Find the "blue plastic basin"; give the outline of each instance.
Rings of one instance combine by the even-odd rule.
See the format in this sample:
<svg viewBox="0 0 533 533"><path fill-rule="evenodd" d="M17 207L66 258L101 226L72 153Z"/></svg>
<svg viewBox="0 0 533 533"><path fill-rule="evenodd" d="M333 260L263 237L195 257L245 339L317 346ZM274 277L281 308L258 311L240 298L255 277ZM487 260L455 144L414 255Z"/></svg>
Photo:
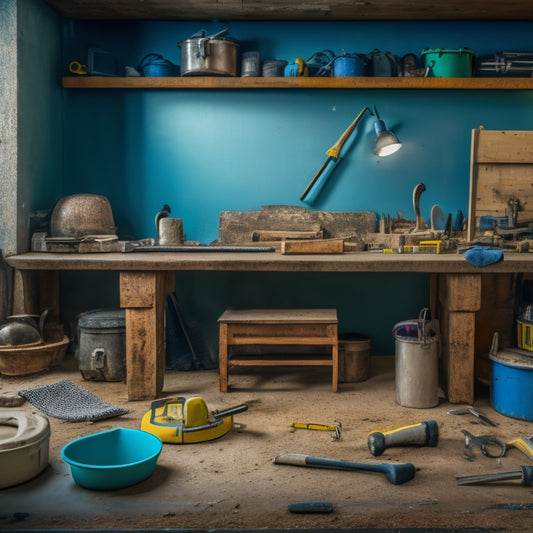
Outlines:
<svg viewBox="0 0 533 533"><path fill-rule="evenodd" d="M157 436L144 431L125 428L116 428L111 430L97 433L80 438L64 446L61 452L63 460L70 465L72 477L77 484L85 488L97 490L115 490L136 484L151 476L155 469L156 464L162 448L162 442Z"/></svg>

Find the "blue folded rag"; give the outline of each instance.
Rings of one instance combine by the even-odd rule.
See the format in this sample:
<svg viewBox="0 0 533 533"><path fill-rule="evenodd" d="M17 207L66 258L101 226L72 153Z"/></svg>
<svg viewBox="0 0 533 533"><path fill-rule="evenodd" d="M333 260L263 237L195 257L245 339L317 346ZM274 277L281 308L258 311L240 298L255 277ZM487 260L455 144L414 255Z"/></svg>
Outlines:
<svg viewBox="0 0 533 533"><path fill-rule="evenodd" d="M503 249L497 249L486 246L474 246L466 251L464 254L465 259L472 264L479 266L486 266L501 261L503 258Z"/></svg>

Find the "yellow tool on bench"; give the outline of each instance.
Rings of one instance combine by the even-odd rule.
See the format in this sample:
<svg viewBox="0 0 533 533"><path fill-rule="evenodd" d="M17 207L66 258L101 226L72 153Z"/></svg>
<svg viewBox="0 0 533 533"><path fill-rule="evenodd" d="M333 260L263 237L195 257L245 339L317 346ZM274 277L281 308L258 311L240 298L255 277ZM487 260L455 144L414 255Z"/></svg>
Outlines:
<svg viewBox="0 0 533 533"><path fill-rule="evenodd" d="M533 438L517 438L507 443L508 446L511 447L513 446L517 448L521 451L528 457L533 461Z"/></svg>
<svg viewBox="0 0 533 533"><path fill-rule="evenodd" d="M221 437L233 428L233 415L248 409L248 404L243 404L221 411L214 411L210 414L203 398L199 397L194 397L187 399L183 397L177 397L153 401L150 410L142 417L141 429L157 436L165 443L181 444L196 443L212 440Z"/></svg>

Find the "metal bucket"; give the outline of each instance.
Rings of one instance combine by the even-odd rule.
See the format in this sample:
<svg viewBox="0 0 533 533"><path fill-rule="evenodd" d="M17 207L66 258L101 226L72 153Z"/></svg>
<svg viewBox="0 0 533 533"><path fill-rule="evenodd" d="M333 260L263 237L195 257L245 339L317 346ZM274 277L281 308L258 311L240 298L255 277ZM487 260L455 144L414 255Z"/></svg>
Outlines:
<svg viewBox="0 0 533 533"><path fill-rule="evenodd" d="M228 38L220 37L228 31L226 29L212 36L205 37L205 31L202 31L183 41L177 44L181 49L181 76L191 76L195 75L202 76L208 75L223 76L237 76L237 50L238 44L234 41Z"/></svg>
<svg viewBox="0 0 533 533"><path fill-rule="evenodd" d="M121 309L109 309L86 312L80 315L78 321L78 346L76 352L79 370L85 380L102 381L123 381L125 377L125 312Z"/></svg>
<svg viewBox="0 0 533 533"><path fill-rule="evenodd" d="M395 362L396 402L400 405L412 408L429 408L437 406L439 402L438 355L438 320L416 319L396 324L393 330L395 341Z"/></svg>

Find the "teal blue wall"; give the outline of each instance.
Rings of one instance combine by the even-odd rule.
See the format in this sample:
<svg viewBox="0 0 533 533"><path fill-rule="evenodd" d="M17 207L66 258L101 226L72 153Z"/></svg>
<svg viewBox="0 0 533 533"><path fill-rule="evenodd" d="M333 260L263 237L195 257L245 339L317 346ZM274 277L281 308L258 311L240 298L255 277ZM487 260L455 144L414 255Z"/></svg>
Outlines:
<svg viewBox="0 0 533 533"><path fill-rule="evenodd" d="M47 207L57 199L62 193L63 174L62 169L62 93L59 76L61 65L61 20L42 2L34 0L17 0L17 45L18 67L17 79L18 145L18 198L19 216L23 221L24 232L23 239L27 238L30 211Z"/></svg>
<svg viewBox="0 0 533 533"><path fill-rule="evenodd" d="M303 205L298 198L325 158L325 153L363 107L376 105L387 126L400 137L404 149L389 158L379 159L371 153L374 136L368 113L357 129L340 164L312 209L329 210L366 210L414 219L411 191L419 181L427 185L421 199L422 214L427 220L432 206L437 203L447 212L468 211L470 131L482 125L487 129L531 129L533 114L533 93L527 91L387 90L128 90L64 90L63 194L90 192L109 196L121 239L155 237L154 215L165 202L172 206L172 214L183 219L187 238L207 243L217 239L220 210L255 210L270 204ZM178 275L178 297L190 319L201 323L207 337L216 342L216 319L228 305L281 306L333 306L339 309L341 330L363 332L371 337L374 355L393 354L394 346L390 331L395 322L415 316L428 302L427 276L366 274L362 275L296 274L182 273ZM229 23L230 35L242 43L241 49L259 49L263 59L306 57L321 49L366 53L375 48L401 55L429 48L469 48L481 56L504 50L530 50L533 22L480 23L260 23ZM178 43L203 27L211 34L227 25L221 22L83 22L66 20L63 24L63 68L73 59L85 60L87 47L98 46L116 54L120 65L136 66L144 55L152 51L180 64ZM72 289L80 285L78 273L64 282ZM116 292L102 291L102 300L116 297Z"/></svg>

